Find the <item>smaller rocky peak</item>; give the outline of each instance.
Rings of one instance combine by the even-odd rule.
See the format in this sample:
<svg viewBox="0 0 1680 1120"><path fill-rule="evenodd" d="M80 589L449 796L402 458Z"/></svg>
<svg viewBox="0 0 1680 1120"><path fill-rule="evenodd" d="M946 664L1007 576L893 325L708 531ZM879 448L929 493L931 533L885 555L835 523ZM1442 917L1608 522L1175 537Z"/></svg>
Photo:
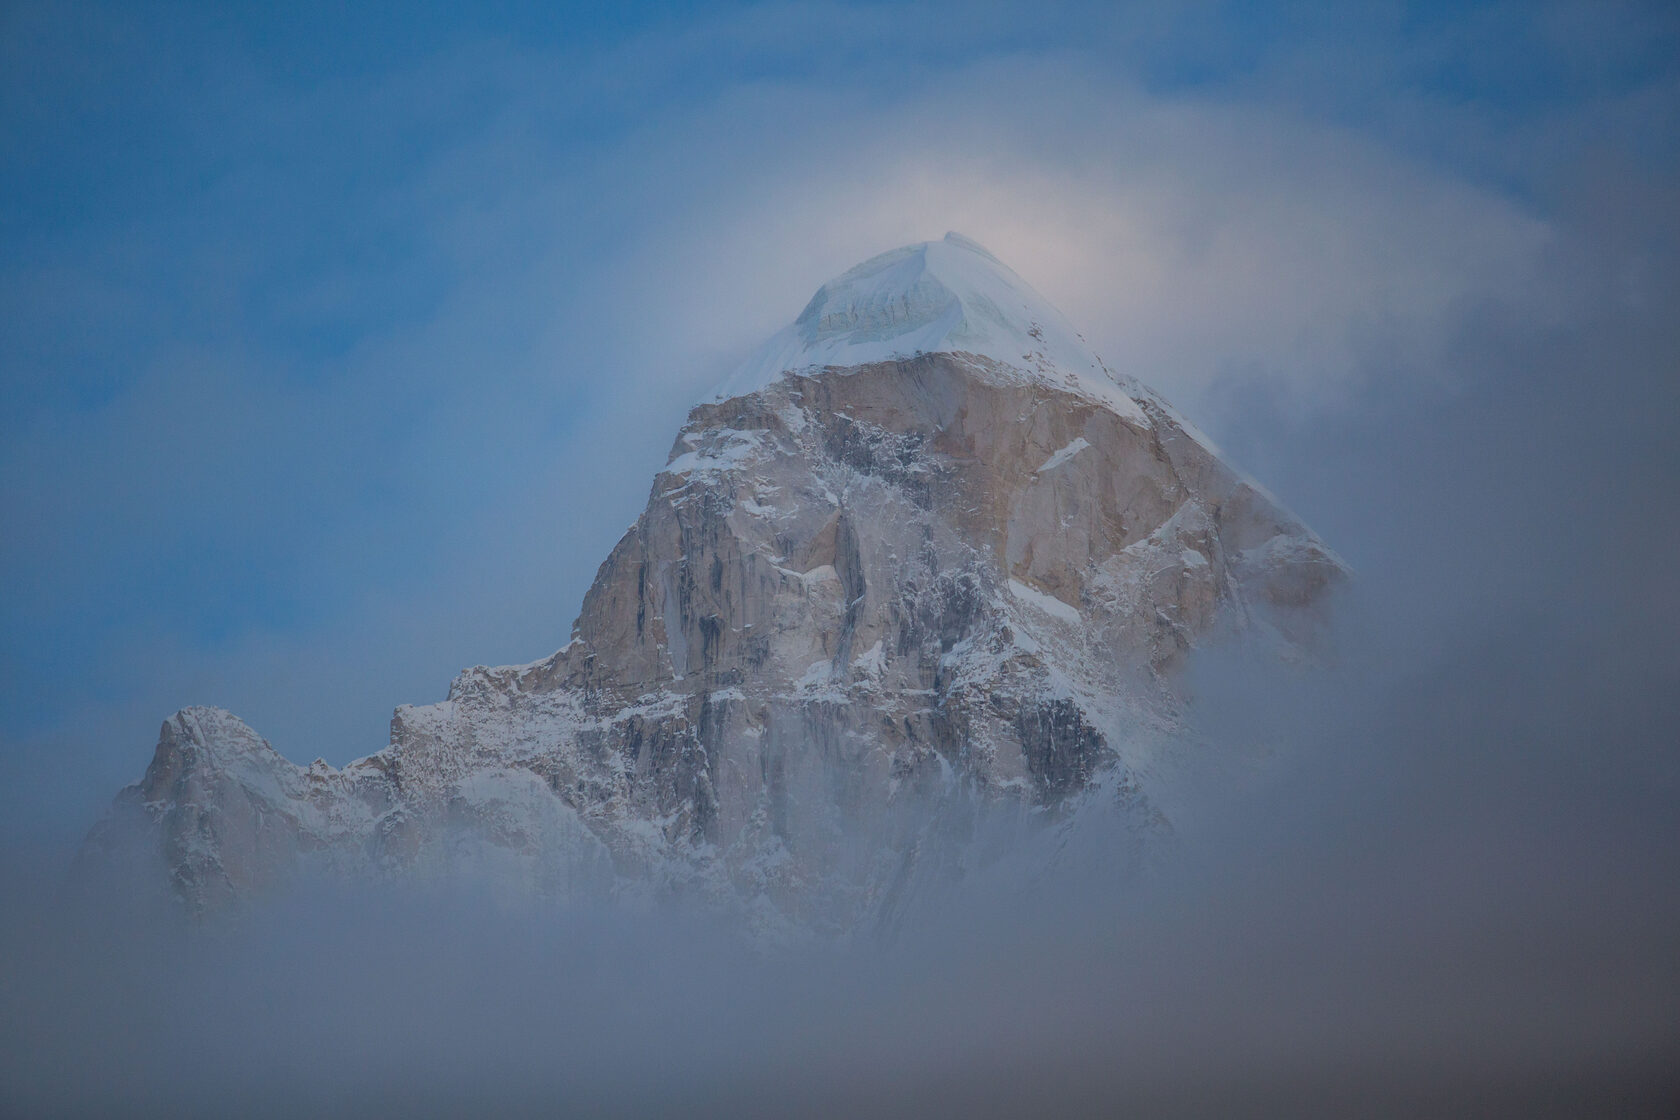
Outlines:
<svg viewBox="0 0 1680 1120"><path fill-rule="evenodd" d="M160 730L159 751L201 751L222 758L275 755L279 757L270 744L233 713L221 708L208 706L189 706L178 711L164 722Z"/></svg>
<svg viewBox="0 0 1680 1120"><path fill-rule="evenodd" d="M181 709L162 724L153 758L139 786L146 801L170 801L183 784L202 774L236 774L248 780L255 777L281 781L298 771L296 766L277 752L269 742L229 711L217 707L193 706Z"/></svg>

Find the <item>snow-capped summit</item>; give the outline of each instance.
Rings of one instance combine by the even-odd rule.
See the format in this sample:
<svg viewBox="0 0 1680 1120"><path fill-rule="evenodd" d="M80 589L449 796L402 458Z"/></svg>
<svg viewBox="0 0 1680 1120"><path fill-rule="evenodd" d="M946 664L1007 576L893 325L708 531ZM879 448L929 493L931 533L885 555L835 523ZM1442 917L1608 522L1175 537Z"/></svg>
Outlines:
<svg viewBox="0 0 1680 1120"><path fill-rule="evenodd" d="M992 360L1010 371L1103 401L1119 413L1141 421L1143 417L1121 383L1064 317L1016 273L973 240L951 231L940 241L920 242L877 255L822 286L793 323L770 339L719 388L714 399L726 399L765 388L786 373L863 365L936 353L967 354Z"/></svg>

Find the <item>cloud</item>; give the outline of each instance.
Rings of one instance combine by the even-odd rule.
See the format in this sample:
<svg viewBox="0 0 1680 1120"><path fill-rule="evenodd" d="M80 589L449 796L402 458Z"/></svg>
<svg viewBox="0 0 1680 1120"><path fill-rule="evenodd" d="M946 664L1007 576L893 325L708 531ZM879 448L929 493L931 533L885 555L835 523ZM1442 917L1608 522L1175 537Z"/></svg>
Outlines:
<svg viewBox="0 0 1680 1120"><path fill-rule="evenodd" d="M1287 387L1309 408L1348 390L1362 357L1354 348L1378 330L1420 355L1437 342L1461 303L1478 298L1528 301L1550 230L1520 205L1384 151L1360 136L1272 110L1161 99L1068 64L1014 62L979 66L950 76L936 91L877 109L856 110L772 151L758 145L738 160L719 122L685 119L659 147L683 163L717 152L727 176L684 181L691 194L676 221L655 206L651 247L630 253L626 271L651 281L683 328L673 339L719 340L706 350L728 351L790 317L821 281L882 248L960 228L988 245L1064 309L1117 368L1137 373L1188 404L1231 375L1258 378ZM821 117L828 96L778 88L745 93L720 120L755 135L775 132L780 115ZM775 308L748 332L742 307Z"/></svg>
<svg viewBox="0 0 1680 1120"><path fill-rule="evenodd" d="M43 69L1 67L39 111L10 113L12 149L60 170L29 126L69 120L78 168L114 119L151 138L143 176L123 140L101 150L132 180L81 214L23 230L0 277L5 322L0 571L7 843L0 959L6 1105L218 1112L258 1096L278 1111L484 1108L850 1112L1151 1111L1660 1112L1674 1101L1676 725L1680 460L1674 449L1680 230L1675 165L1674 17L1641 7L1635 32L1558 7L1533 20L1493 8L1436 24L1379 16L1194 36L1162 11L1092 20L989 9L968 23L843 6L786 6L630 29L579 29L583 46L444 34L347 72L295 78L238 35L174 33L93 21L49 40L96 96L56 95ZM186 702L231 706L294 758L342 760L380 747L391 706L436 697L461 663L526 661L559 645L597 563L636 512L686 408L830 276L873 252L955 228L981 239L1064 309L1114 365L1159 384L1358 568L1335 675L1309 680L1208 651L1194 667L1210 782L1178 808L1181 848L1150 882L1116 887L1099 836L1032 900L976 892L891 949L760 959L690 920L501 910L481 897L302 897L212 935L78 911L43 883L117 786L141 772L157 721Z"/></svg>

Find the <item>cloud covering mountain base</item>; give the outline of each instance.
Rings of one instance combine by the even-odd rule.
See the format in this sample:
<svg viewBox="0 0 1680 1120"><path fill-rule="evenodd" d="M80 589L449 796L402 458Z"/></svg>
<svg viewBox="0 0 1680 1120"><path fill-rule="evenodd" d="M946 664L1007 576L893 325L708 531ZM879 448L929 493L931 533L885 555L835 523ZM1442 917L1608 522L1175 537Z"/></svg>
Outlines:
<svg viewBox="0 0 1680 1120"><path fill-rule="evenodd" d="M34 234L8 259L6 906L0 907L0 1113L97 1114L1672 1115L1680 1098L1680 412L1674 12L1547 6L1531 19L1480 7L1464 21L1322 23L1194 52L1162 25L1074 37L1021 35L1051 16L963 24L973 40L929 67L925 43L948 32L934 15L895 55L852 68L881 25L807 7L629 42L592 72L513 48L451 53L300 90L167 26L135 28L124 74L189 76L145 100L91 60L122 45L79 24L9 38L5 74L57 95L33 98L25 136L62 136L99 153L99 182L152 184L154 210L94 192L108 225ZM63 849L32 847L38 834L72 838L141 763L158 713L201 698L225 703L304 757L347 759L379 742L389 697L428 695L463 660L511 660L551 649L554 620L568 612L640 498L679 410L710 378L691 362L701 344L718 372L814 282L868 250L956 226L1007 256L1081 323L1118 307L1103 355L1154 381L1292 505L1358 572L1341 670L1320 685L1209 657L1191 667L1215 742L1266 761L1188 809L1173 862L1118 893L1102 884L1101 844L1034 892L959 899L891 945L791 957L754 955L692 916L510 910L475 894L346 897L323 889L279 901L244 925L182 930L141 901L63 896ZM772 78L708 82L696 65L666 86L615 83L606 108L638 123L578 157L532 136L598 137L598 73L644 73L743 42L733 61L781 52ZM158 175L107 173L120 152L63 116L107 76L109 130L155 139L151 119L197 121ZM591 334L630 293L671 311L668 331L628 339ZM404 137L435 135L388 176L318 175L316 156L406 151ZM837 60L802 85L789 33ZM573 496L554 521L517 521L532 493ZM300 324L330 357L267 345ZM158 431L197 432L190 456L157 454ZM203 174L197 152L230 152L243 175ZM62 207L60 180L44 181L32 212ZM134 143L122 167L151 169L155 147ZM845 168L812 157L840 146L861 154Z"/></svg>

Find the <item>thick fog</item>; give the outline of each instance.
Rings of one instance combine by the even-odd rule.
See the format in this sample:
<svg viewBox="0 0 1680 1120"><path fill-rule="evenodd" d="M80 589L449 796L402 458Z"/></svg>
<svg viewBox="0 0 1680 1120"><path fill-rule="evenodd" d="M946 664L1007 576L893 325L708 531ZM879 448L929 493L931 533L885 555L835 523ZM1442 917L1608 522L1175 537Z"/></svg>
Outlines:
<svg viewBox="0 0 1680 1120"><path fill-rule="evenodd" d="M1630 7L1625 28L1548 8L1572 50L1547 113L1414 87L1387 34L1276 44L1227 85L1183 92L1136 60L1173 36L1138 17L1117 78L1060 32L1010 55L1020 22L992 13L945 56L714 85L682 70L678 96L613 84L734 41L736 18L632 41L577 73L501 43L301 94L243 87L264 144L333 117L405 116L433 82L463 108L460 134L394 186L322 193L346 225L384 205L461 256L446 297L382 317L332 368L287 364L260 345L276 323L223 333L218 279L268 251L241 223L252 207L284 229L292 198L317 189L297 153L216 181L209 203L45 250L6 272L7 449L6 837L0 899L0 1113L10 1115L1673 1116L1680 1101L1680 213L1674 81L1600 82L1637 40L1672 44L1672 16ZM475 658L515 662L557 646L591 572L638 506L684 408L741 349L791 316L814 284L872 251L954 227L985 241L1067 311L1112 363L1156 383L1352 565L1325 667L1275 666L1229 646L1201 649L1186 670L1201 736L1164 770L1197 779L1175 803L1172 840L1141 873L1115 857L1125 838L1090 826L1040 879L981 874L902 930L847 946L755 947L702 913L548 908L460 885L408 891L313 883L235 916L193 924L133 883L69 875L76 834L146 759L146 737L176 702L227 703L295 758L363 754L393 704L441 696L449 668ZM31 379L63 348L126 355L156 309L112 277L154 278L154 243L165 244L177 345L146 351L149 373L105 405L42 412ZM531 141L586 117L523 114L573 80L611 90L613 143L576 152ZM419 265L368 253L286 295L297 317ZM732 48L745 58L830 25L834 10L792 8ZM1485 13L1429 44L1497 59L1512 17ZM146 583L206 539L238 570L281 556L254 585L209 567ZM468 96L489 71L500 113L475 116ZM879 14L842 30L853 52L883 33ZM879 80L912 63L940 79L905 88ZM331 134L329 161L357 148L358 126ZM287 594L317 604L286 624Z"/></svg>
<svg viewBox="0 0 1680 1120"><path fill-rule="evenodd" d="M18 1113L239 1114L955 1115L1271 1114L1668 1115L1680 1097L1680 774L1676 492L1677 339L1673 254L1656 257L1631 310L1591 217L1557 245L1579 290L1570 322L1539 331L1490 304L1464 307L1425 391L1416 372L1373 364L1359 404L1301 420L1256 399L1233 401L1225 441L1301 509L1359 573L1339 609L1333 665L1318 671L1264 665L1231 648L1206 650L1189 670L1209 754L1236 760L1180 809L1173 846L1140 878L1115 869L1121 838L1089 829L1039 882L983 876L912 928L844 948L755 949L695 914L547 910L461 890L411 894L308 888L236 920L185 927L167 909L113 890L66 891L44 865L11 867L1 953L5 1107Z"/></svg>

